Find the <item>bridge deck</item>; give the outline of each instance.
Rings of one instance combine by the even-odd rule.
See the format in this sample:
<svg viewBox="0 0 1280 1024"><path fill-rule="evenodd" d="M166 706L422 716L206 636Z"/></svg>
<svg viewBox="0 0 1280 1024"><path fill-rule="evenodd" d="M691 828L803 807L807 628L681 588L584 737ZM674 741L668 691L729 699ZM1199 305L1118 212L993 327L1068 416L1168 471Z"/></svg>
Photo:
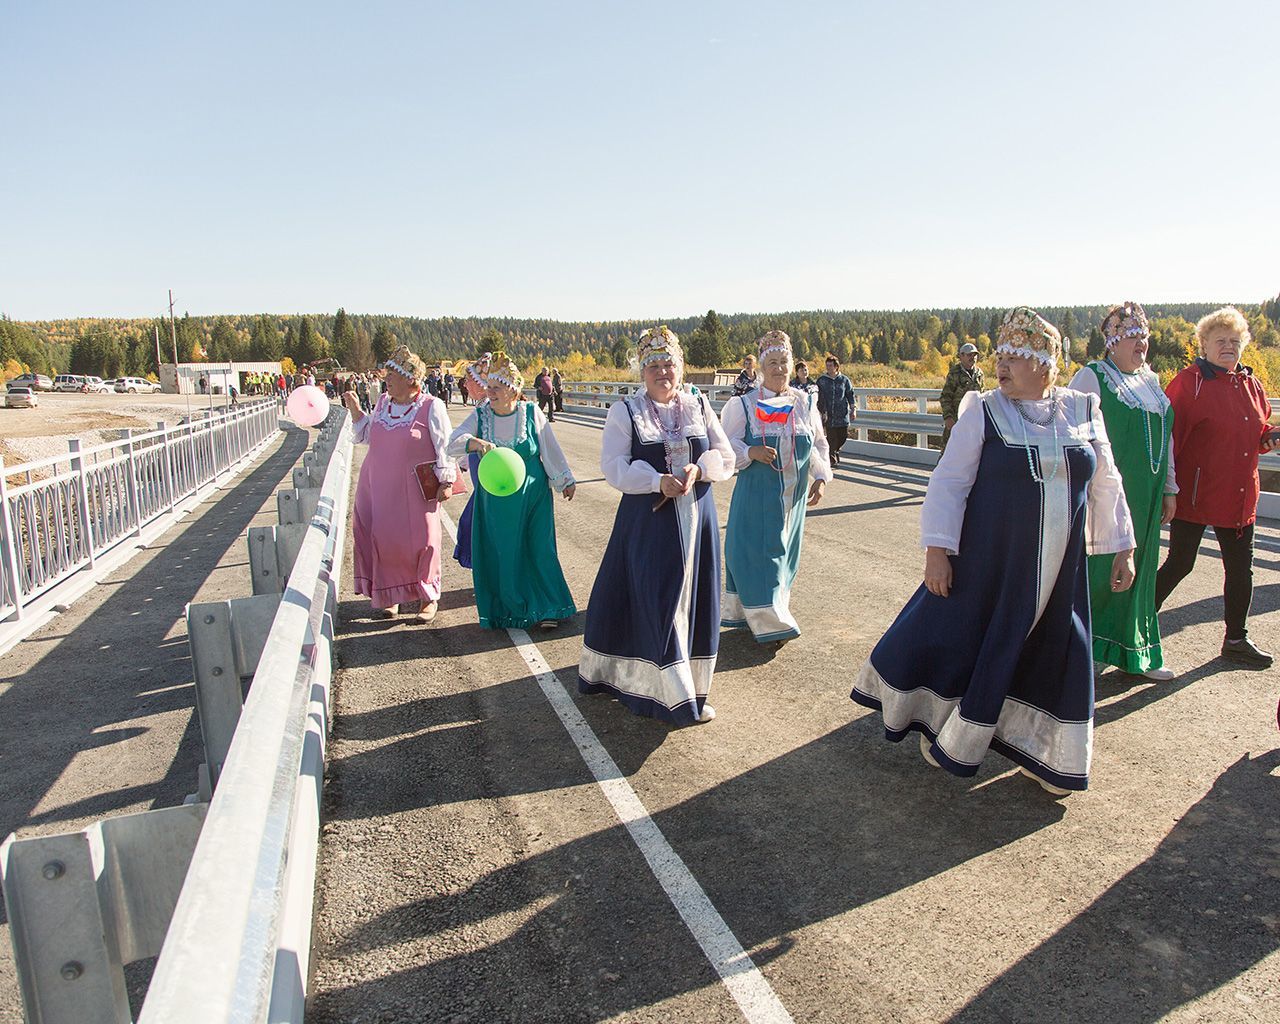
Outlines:
<svg viewBox="0 0 1280 1024"><path fill-rule="evenodd" d="M1272 1021L1280 986L1280 836L1275 827L1277 748L1274 674L1229 670L1219 659L1221 566L1210 544L1163 616L1168 661L1183 675L1162 686L1111 672L1100 677L1092 790L1055 802L994 754L972 782L927 768L913 743L886 745L876 718L847 700L852 675L918 582L917 517L928 472L858 461L843 468L809 523L794 609L806 635L776 655L738 634L724 636L712 697L720 716L709 726L673 731L601 698L578 698L574 685L583 616L535 644L656 823L795 1021ZM315 1021L733 1021L743 1016L619 821L509 636L478 629L468 574L449 561L440 616L431 628L368 619L365 601L344 595L311 1013ZM565 417L556 430L582 482L572 504L557 500L560 556L579 607L585 605L618 498L598 477L599 422ZM1252 632L1263 647L1280 646L1280 533L1260 528ZM731 486L717 488L723 523Z"/></svg>

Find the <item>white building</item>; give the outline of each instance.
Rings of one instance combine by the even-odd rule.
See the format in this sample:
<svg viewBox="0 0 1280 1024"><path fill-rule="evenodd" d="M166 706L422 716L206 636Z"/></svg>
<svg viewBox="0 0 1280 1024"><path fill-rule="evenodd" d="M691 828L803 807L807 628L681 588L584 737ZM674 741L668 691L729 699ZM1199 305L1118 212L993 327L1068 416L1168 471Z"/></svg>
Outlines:
<svg viewBox="0 0 1280 1024"><path fill-rule="evenodd" d="M174 394L207 394L200 381L205 380L209 391L215 394L226 394L229 387L234 386L239 392L244 393L243 374L266 372L274 376L281 372L281 363L273 361L237 361L233 362L195 362L178 364L175 372L174 364L166 363L160 366L159 378L163 393Z"/></svg>

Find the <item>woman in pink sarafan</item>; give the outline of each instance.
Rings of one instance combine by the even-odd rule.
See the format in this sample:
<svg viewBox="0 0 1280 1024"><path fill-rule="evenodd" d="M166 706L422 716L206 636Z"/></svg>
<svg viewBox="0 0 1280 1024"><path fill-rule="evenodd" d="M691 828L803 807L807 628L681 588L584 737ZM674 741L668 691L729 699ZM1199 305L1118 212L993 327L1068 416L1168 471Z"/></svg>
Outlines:
<svg viewBox="0 0 1280 1024"><path fill-rule="evenodd" d="M343 399L352 416L355 442L369 445L358 479L353 527L355 592L370 597L373 608L391 616L402 613L421 623L435 618L441 587L441 535L439 504L450 497L456 474L455 463L445 455L451 427L443 404L421 389L426 365L404 345L386 361L386 390L370 414L364 415L353 392L346 392ZM424 495L416 467L432 463L439 486L430 499Z"/></svg>

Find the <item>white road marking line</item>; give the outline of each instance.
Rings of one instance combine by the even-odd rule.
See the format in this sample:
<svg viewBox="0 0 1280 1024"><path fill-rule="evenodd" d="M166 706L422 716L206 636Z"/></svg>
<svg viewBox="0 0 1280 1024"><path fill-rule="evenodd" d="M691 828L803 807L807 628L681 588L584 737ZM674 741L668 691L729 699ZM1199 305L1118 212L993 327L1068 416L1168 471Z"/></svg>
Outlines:
<svg viewBox="0 0 1280 1024"><path fill-rule="evenodd" d="M510 638L556 713L617 816L639 848L654 875L750 1024L794 1024L791 1016L681 858L671 846L525 630L507 628ZM458 535L451 517L441 508L439 517L455 543Z"/></svg>

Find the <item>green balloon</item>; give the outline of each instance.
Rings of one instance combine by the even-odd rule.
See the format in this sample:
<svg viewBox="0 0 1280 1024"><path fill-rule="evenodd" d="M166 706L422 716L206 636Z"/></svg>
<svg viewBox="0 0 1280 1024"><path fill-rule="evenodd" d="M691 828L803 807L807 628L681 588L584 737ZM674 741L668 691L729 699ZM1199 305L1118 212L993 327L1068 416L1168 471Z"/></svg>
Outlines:
<svg viewBox="0 0 1280 1024"><path fill-rule="evenodd" d="M486 453L480 461L478 469L479 482L486 491L495 496L508 496L520 490L526 478L526 469L523 459L511 449L497 447Z"/></svg>

